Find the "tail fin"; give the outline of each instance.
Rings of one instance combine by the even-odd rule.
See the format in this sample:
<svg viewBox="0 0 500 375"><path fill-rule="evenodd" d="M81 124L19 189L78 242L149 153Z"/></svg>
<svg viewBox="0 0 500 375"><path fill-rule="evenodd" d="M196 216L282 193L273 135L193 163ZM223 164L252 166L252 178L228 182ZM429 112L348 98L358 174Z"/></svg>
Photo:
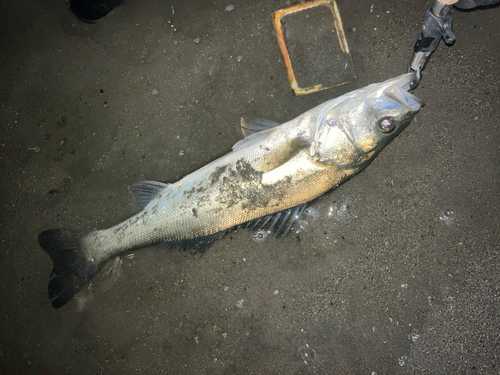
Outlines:
<svg viewBox="0 0 500 375"><path fill-rule="evenodd" d="M72 299L72 297L82 289L99 270L103 266L100 264L95 264L89 261L84 251L81 247L81 238L88 232L76 230L56 229L50 229L41 233L38 238L40 246L46 251L53 261L54 266L52 275L56 274L50 281L48 285L49 298L52 302L53 308L59 308L63 306Z"/></svg>

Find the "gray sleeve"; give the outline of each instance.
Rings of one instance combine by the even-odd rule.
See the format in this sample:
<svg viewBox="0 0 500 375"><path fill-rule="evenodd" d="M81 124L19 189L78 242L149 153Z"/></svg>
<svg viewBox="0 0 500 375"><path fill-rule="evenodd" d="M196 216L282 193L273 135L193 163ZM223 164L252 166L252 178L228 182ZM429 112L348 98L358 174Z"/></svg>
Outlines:
<svg viewBox="0 0 500 375"><path fill-rule="evenodd" d="M471 9L477 7L489 6L493 5L498 4L500 3L500 0L459 0L458 2L454 4L456 8L463 9Z"/></svg>

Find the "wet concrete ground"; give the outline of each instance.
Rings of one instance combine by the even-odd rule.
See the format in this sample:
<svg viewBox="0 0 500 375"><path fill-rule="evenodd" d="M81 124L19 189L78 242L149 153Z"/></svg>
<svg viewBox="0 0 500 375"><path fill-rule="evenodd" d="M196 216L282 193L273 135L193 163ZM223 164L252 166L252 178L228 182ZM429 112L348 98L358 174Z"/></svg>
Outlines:
<svg viewBox="0 0 500 375"><path fill-rule="evenodd" d="M128 1L95 25L82 24L73 17L64 1L3 2L1 15L0 96L2 195L0 259L0 373L13 374L167 373L172 374L403 374L500 373L499 256L499 166L500 8L454 13L454 29L458 40L453 47L440 46L429 63L416 94L428 103L410 126L387 147L368 168L352 180L312 204L293 233L284 240L255 241L250 232L240 230L224 237L201 257L154 249L134 252L134 258L115 259L66 307L54 311L46 295L52 261L38 246L37 234L46 228L106 228L132 215L135 205L126 187L140 180L174 181L229 151L240 138L239 117L263 117L283 123L319 103L359 87L404 73L427 4L423 2L374 0L338 3L358 79L354 83L304 97L292 97L271 21L271 11L288 6L285 1L235 0L233 12L225 12L226 1Z"/></svg>

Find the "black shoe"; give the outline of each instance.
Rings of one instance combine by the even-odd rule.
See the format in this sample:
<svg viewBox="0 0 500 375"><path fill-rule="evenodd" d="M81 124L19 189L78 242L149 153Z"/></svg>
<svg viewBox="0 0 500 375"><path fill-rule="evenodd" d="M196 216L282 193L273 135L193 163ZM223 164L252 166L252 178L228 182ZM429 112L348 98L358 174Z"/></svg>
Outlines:
<svg viewBox="0 0 500 375"><path fill-rule="evenodd" d="M123 2L123 0L70 0L70 4L71 10L75 15L79 19L84 22L92 23L108 14L112 10Z"/></svg>

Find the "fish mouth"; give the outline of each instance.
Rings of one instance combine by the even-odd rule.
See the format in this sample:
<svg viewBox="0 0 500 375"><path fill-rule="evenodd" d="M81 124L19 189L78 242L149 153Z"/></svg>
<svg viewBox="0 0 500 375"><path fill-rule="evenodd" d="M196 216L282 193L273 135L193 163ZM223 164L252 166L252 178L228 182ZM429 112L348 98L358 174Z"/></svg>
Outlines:
<svg viewBox="0 0 500 375"><path fill-rule="evenodd" d="M418 98L409 92L410 88L411 90L412 83L417 81L417 76L415 72L411 72L403 75L399 77L393 79L387 82L387 86L384 90L384 95L398 102L409 109L416 112L424 105L424 101Z"/></svg>

